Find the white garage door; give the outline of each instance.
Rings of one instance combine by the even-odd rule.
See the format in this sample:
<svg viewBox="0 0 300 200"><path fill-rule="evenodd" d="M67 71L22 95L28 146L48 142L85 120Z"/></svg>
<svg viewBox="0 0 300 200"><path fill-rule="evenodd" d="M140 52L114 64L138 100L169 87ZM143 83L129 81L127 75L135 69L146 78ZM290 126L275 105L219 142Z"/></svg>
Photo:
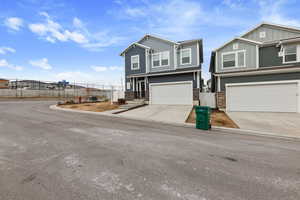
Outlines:
<svg viewBox="0 0 300 200"><path fill-rule="evenodd" d="M297 112L298 102L298 95L297 97L298 89L298 82L273 83L269 83L250 84L242 84L240 85L236 84L232 84L226 85L226 91L227 111L246 111L269 112Z"/></svg>
<svg viewBox="0 0 300 200"><path fill-rule="evenodd" d="M192 82L178 82L176 83L170 83L154 84L150 84L150 104L160 104L179 105L192 105L193 103L193 93Z"/></svg>

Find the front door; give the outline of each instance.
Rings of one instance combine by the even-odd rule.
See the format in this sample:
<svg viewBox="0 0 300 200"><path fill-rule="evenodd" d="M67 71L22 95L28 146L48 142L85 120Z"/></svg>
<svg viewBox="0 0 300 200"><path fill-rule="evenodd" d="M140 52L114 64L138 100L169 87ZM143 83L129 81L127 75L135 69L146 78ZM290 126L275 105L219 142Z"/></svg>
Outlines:
<svg viewBox="0 0 300 200"><path fill-rule="evenodd" d="M141 98L145 98L145 81L143 80L144 81L139 81L138 84L138 97Z"/></svg>

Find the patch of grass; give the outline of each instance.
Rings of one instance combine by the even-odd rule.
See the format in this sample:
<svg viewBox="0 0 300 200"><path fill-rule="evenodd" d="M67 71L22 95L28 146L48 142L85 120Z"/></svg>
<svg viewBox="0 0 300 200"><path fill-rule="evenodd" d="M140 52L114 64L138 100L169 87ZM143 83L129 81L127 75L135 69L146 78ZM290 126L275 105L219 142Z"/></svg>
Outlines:
<svg viewBox="0 0 300 200"><path fill-rule="evenodd" d="M99 103L84 103L80 104L64 105L59 105L59 107L73 109L86 111L101 112L117 109L119 108L119 106L114 104L112 104L109 102L101 102Z"/></svg>

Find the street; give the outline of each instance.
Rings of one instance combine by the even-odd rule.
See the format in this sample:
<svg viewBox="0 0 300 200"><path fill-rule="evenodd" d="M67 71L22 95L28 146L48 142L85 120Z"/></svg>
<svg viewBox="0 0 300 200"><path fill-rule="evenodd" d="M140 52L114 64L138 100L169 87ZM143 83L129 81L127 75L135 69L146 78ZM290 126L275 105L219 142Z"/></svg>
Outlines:
<svg viewBox="0 0 300 200"><path fill-rule="evenodd" d="M296 141L255 136L234 134L218 132L204 132L191 127L179 127L157 123L109 117L50 110L48 106L56 102L31 102L12 102L0 102L0 200L73 200L82 199L86 200L95 199L108 200L112 199L129 200L165 200L169 199L200 200L300 200L300 141Z"/></svg>

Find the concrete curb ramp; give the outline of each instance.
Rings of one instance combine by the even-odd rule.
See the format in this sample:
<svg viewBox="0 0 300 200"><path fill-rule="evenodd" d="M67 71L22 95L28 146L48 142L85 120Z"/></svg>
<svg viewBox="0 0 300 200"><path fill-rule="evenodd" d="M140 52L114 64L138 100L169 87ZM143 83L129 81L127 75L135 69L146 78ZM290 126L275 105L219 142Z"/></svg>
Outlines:
<svg viewBox="0 0 300 200"><path fill-rule="evenodd" d="M56 105L51 105L49 108L53 110L57 110L62 111L79 113L86 114L98 115L103 116L107 116L111 117L129 119L141 121L154 122L170 125L182 127L186 127L193 128L196 126L194 124L186 123L176 123L166 122L154 120L147 120L134 117L124 116L122 116L117 114L113 114L110 112L100 112L86 111L70 109L65 108L61 108ZM295 140L300 140L300 138L298 137L294 137L287 135L281 134L283 135L274 135L274 133L249 130L241 129L229 128L212 126L212 130L216 131L220 131L233 134L231 133L246 135L250 135L267 137L280 139Z"/></svg>

